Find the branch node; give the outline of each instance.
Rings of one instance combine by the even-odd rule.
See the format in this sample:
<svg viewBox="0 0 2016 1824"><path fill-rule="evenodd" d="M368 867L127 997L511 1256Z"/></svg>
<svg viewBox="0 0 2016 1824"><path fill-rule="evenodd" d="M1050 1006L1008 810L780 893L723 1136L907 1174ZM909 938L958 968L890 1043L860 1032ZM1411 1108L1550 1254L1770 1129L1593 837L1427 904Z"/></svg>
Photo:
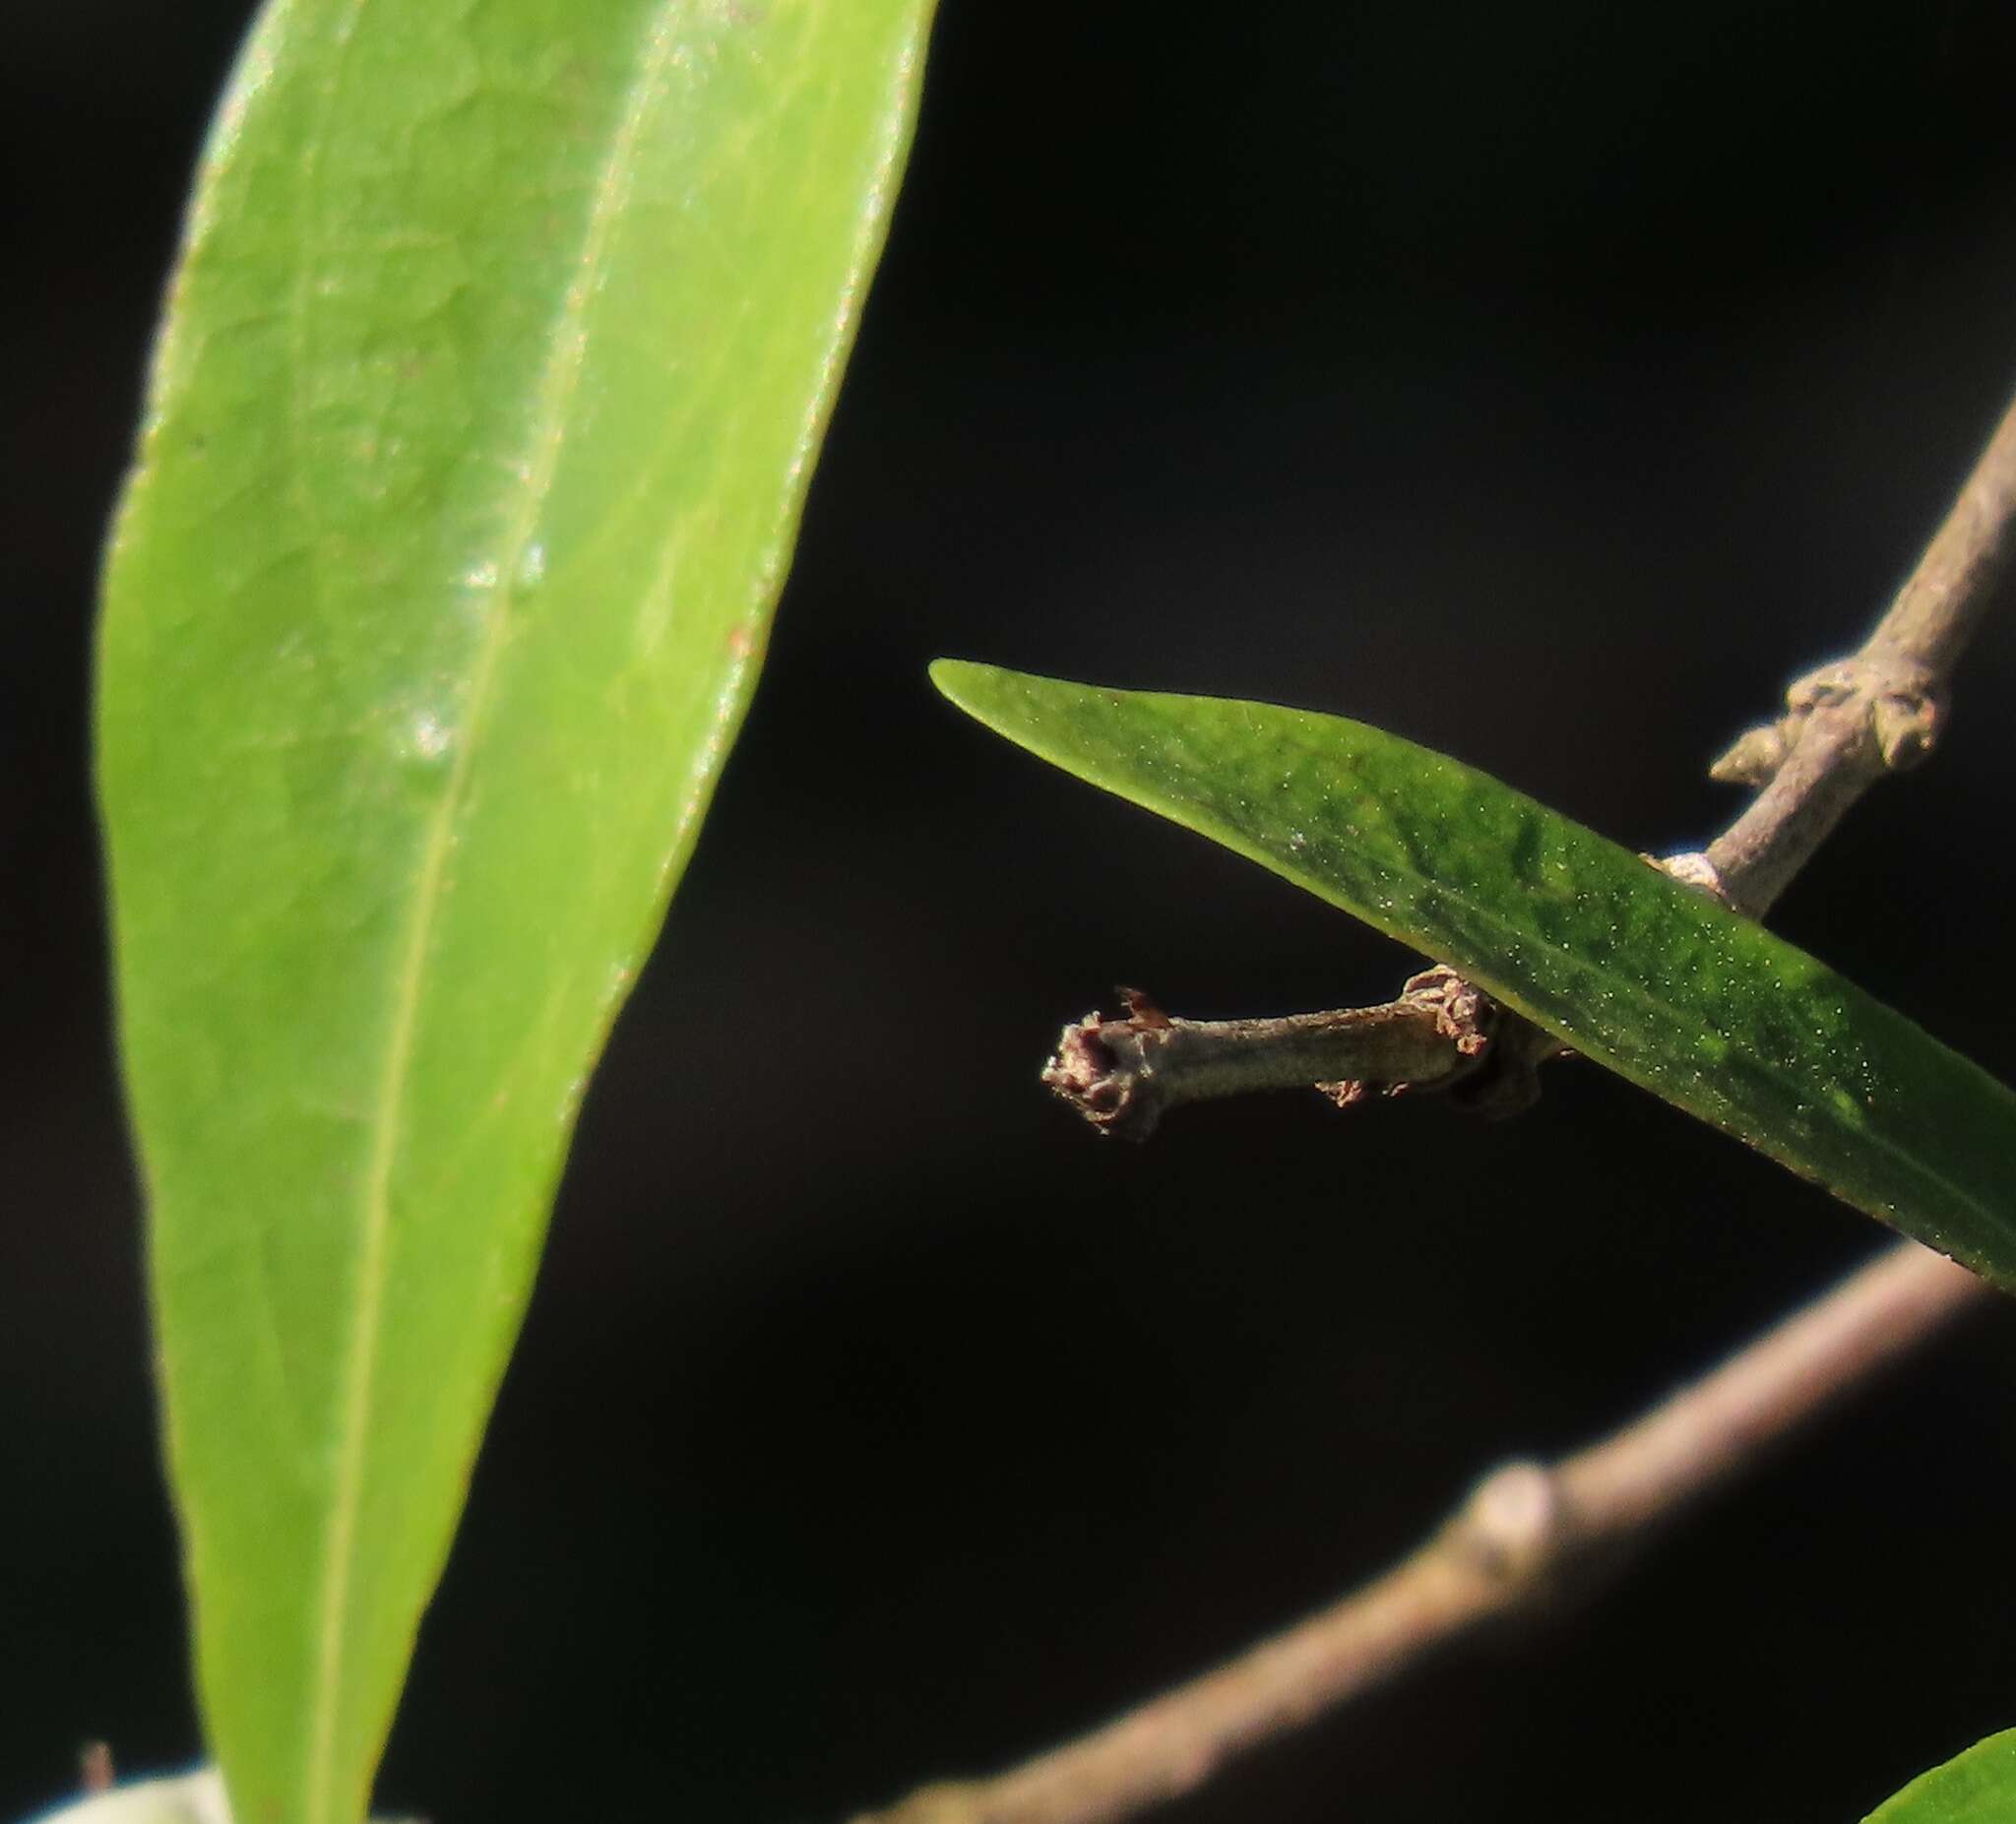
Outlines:
<svg viewBox="0 0 2016 1824"><path fill-rule="evenodd" d="M1907 771L1928 757L1945 725L1946 707L1943 694L1927 681L1925 688L1915 692L1887 692L1876 699L1872 713L1872 729L1886 771Z"/></svg>
<svg viewBox="0 0 2016 1824"><path fill-rule="evenodd" d="M1495 1584L1517 1591L1542 1582L1557 1553L1566 1521L1556 1475L1539 1462L1524 1460L1503 1465L1479 1481L1449 1529L1452 1541L1474 1566Z"/></svg>
<svg viewBox="0 0 2016 1824"><path fill-rule="evenodd" d="M1718 783L1760 788L1775 777L1790 752L1782 723L1775 722L1747 729L1709 767L1710 778Z"/></svg>
<svg viewBox="0 0 2016 1824"><path fill-rule="evenodd" d="M1500 1010L1495 1003L1446 966L1439 965L1409 977L1393 1007L1418 1009L1432 1017L1434 1035L1448 1041L1457 1060L1481 1061L1489 1046ZM1353 1105L1376 1090L1393 1097L1415 1089L1450 1089L1461 1083L1475 1083L1477 1073L1459 1068L1424 1083L1400 1080L1383 1082L1360 1078L1317 1082L1312 1086L1341 1109Z"/></svg>
<svg viewBox="0 0 2016 1824"><path fill-rule="evenodd" d="M1438 965L1413 975L1404 983L1400 999L1425 1007L1434 1014L1438 1034L1450 1040L1458 1054L1467 1057L1479 1056L1487 1048L1497 1006L1448 966Z"/></svg>
<svg viewBox="0 0 2016 1824"><path fill-rule="evenodd" d="M1863 651L1821 666L1796 679L1787 692L1787 713L1775 722L1746 730L1711 768L1712 779L1760 788L1770 783L1795 752L1816 717L1853 730L1858 722L1871 741L1865 755L1873 772L1909 770L1929 755L1944 722L1944 701L1940 680L1929 666L1908 654L1874 642Z"/></svg>
<svg viewBox="0 0 2016 1824"><path fill-rule="evenodd" d="M1688 851L1663 857L1644 855L1644 859L1682 884L1693 888L1726 905L1732 906L1733 900L1720 872L1706 854L1696 851Z"/></svg>
<svg viewBox="0 0 2016 1824"><path fill-rule="evenodd" d="M1941 722L1940 683L1930 667L1905 653L1877 642L1858 654L1822 666L1796 681L1788 691L1789 719L1803 726L1817 712L1841 710L1864 718L1885 770L1905 770L1928 755Z"/></svg>

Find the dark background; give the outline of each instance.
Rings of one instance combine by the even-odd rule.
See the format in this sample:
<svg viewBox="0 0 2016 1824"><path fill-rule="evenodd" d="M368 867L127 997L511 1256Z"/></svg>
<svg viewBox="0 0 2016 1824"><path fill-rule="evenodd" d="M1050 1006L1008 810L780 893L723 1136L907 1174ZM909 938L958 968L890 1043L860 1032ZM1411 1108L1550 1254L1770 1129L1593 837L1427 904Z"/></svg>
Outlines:
<svg viewBox="0 0 2016 1824"><path fill-rule="evenodd" d="M1035 1084L1053 1031L1126 978L1197 1016L1382 999L1411 960L1309 899L997 743L935 700L922 667L946 651L1108 681L1265 696L1365 717L1462 756L1637 847L1695 846L1737 808L1704 765L1798 670L1853 644L1912 560L2016 380L2016 10L1994 4L1494 5L1032 8L945 0L913 172L814 491L769 671L667 930L588 1102L539 1287L390 1750L383 1795L448 1824L573 1817L823 1824L930 1775L999 1765L1212 1661L1389 1563L1497 1459L1566 1448L1612 1424L1877 1245L1867 1222L1587 1066L1556 1069L1540 1110L1494 1129L1423 1101L1335 1114L1307 1096L1190 1112L1142 1150L1098 1143ZM58 1796L88 1734L139 1771L195 1753L171 1529L154 1449L135 1190L115 1097L84 727L94 548L122 463L180 194L244 8L78 0L8 10L0 81L7 230L1 950L9 1036L0 1052L0 1817ZM1852 1820L1915 1771L2016 1718L2016 1321L1989 1313L1686 1526L1599 1603L1335 1717L1167 1814L1184 1820ZM1930 771L1878 791L1785 901L1779 925L2008 1078L2009 742L2016 633L2006 616L1968 660L1950 740Z"/></svg>

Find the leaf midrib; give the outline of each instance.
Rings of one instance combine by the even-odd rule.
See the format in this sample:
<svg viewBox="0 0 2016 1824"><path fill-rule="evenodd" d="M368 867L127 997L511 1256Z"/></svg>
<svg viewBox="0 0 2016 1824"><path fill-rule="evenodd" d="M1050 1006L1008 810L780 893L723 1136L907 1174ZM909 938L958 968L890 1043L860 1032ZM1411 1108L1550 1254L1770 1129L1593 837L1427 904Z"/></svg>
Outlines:
<svg viewBox="0 0 2016 1824"><path fill-rule="evenodd" d="M316 1615L317 1658L309 1704L310 1739L305 1771L305 1824L329 1824L344 1663L344 1622L354 1564L355 1531L364 1478L385 1289L393 1177L400 1147L427 959L457 825L491 703L523 564L556 474L566 420L580 383L588 344L582 326L598 286L624 201L644 122L660 86L673 37L665 3L651 12L638 72L625 93L620 118L596 181L577 270L548 333L548 359L539 380L524 482L514 493L473 665L450 774L424 832L410 912L401 951L357 1215L360 1249L356 1294L339 1386L340 1431Z"/></svg>

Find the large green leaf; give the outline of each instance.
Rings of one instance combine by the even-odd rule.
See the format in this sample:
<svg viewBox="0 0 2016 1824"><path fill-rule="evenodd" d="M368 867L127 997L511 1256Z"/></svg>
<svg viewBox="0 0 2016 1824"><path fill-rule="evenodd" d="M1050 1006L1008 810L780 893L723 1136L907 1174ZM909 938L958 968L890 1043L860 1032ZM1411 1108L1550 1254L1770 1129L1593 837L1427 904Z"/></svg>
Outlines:
<svg viewBox="0 0 2016 1824"><path fill-rule="evenodd" d="M2016 1729L1986 1737L1953 1759L1920 1776L1868 1816L1863 1824L2005 1824L2016 1815Z"/></svg>
<svg viewBox="0 0 2016 1824"><path fill-rule="evenodd" d="M186 1537L203 1709L240 1818L256 1824L350 1824L360 1816L422 1607L442 1565L487 1409L517 1327L584 1080L661 917L751 688L814 456L907 146L930 0L275 0L245 47L202 165L106 580L97 708L124 1058L143 1162L172 1478Z"/></svg>
<svg viewBox="0 0 2016 1824"><path fill-rule="evenodd" d="M987 725L1069 772L1217 841L1458 971L1584 1054L1759 1149L1852 1203L2014 1289L2016 1282L2016 1095L1815 960L1606 841L1473 769L1399 738L1339 718L1230 700L1102 690L944 660L932 672L944 694Z"/></svg>

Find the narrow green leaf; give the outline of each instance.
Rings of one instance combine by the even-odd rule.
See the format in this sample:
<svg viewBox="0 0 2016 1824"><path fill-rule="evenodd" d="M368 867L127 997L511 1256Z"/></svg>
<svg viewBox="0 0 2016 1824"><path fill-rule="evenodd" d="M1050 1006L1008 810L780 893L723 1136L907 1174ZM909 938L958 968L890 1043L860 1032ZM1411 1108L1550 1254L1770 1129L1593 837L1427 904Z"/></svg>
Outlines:
<svg viewBox="0 0 2016 1824"><path fill-rule="evenodd" d="M1239 701L1102 690L962 662L939 661L932 674L943 693L985 724L1065 770L1214 840L1460 972L1595 1061L1752 1145L1839 1197L2016 1289L2016 1095L1818 962L1615 846L1479 772L1394 736L1339 718Z"/></svg>
<svg viewBox="0 0 2016 1824"><path fill-rule="evenodd" d="M1863 1824L2005 1824L2016 1815L2016 1729L1986 1737L1953 1759L1918 1777L1867 1817Z"/></svg>
<svg viewBox="0 0 2016 1824"><path fill-rule="evenodd" d="M106 579L97 710L124 1059L143 1161L171 1473L185 1532L204 1716L240 1818L259 1824L351 1824L360 1817L421 1610L441 1568L490 1400L517 1328L584 1079L658 925L752 685L814 456L907 146L930 0L275 0L244 49L203 163Z"/></svg>

